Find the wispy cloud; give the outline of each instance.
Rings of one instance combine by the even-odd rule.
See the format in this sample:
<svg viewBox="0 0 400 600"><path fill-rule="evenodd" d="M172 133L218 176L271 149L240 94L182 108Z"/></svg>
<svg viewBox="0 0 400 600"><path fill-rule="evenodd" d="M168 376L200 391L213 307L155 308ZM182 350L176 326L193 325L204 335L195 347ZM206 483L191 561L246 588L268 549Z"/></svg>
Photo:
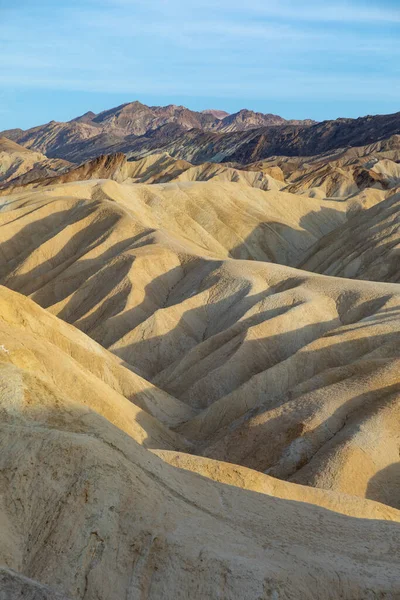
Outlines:
<svg viewBox="0 0 400 600"><path fill-rule="evenodd" d="M162 75L156 80L142 76L137 78L133 77L128 81L123 77L116 77L110 80L99 77L83 79L70 77L46 77L10 74L0 74L0 83L5 86L17 85L23 88L35 88L39 86L46 89L69 90L104 93L157 94L161 89L163 94L176 94L205 97L209 95L209 90L206 84L211 85L218 96L222 98L240 94L243 98L250 98L299 99L307 99L312 88L313 99L326 100L331 98L335 89L344 89L348 99L361 100L368 94L369 99L380 99L384 86L386 99L398 100L400 92L400 83L395 79L388 80L379 76L358 76L339 76L327 73L321 76L313 76L306 72L277 70L270 73L270 79L255 81L254 73L247 77L245 72L240 72L237 82L214 76L199 82L193 77L184 81ZM286 86L295 79L297 84Z"/></svg>
<svg viewBox="0 0 400 600"><path fill-rule="evenodd" d="M247 18L256 15L260 17L282 19L291 21L328 22L370 23L374 24L400 22L400 11L396 1L388 3L383 0L379 2L375 1L333 1L310 0L301 2L297 0L252 0L245 2L238 0L220 0L216 2L212 0L196 0L195 4L182 0L159 0L152 3L155 12L162 12L166 14L185 14L192 4L192 8L198 12L204 10L218 12L227 16L233 12L238 12L245 14ZM103 0L102 5L122 8L128 10L146 6L146 2L139 0Z"/></svg>
<svg viewBox="0 0 400 600"><path fill-rule="evenodd" d="M241 0L70 0L56 3L52 0L38 0L27 7L8 4L5 12L0 2L0 83L9 90L46 90L79 91L97 94L125 94L127 100L140 94L181 97L230 98L233 105L239 97L250 106L263 97L266 103L275 99L290 103L296 117L296 100L307 102L359 101L361 113L363 101L395 101L399 96L400 65L399 56L400 11L397 0L303 0L250 0L245 3Z"/></svg>
<svg viewBox="0 0 400 600"><path fill-rule="evenodd" d="M288 20L315 22L333 22L338 23L342 22L355 23L370 23L374 24L400 22L400 12L398 8L385 7L384 2L376 3L368 5L368 2L357 3L355 2L310 2L286 1L272 2L267 0L266 2L250 2L249 11L255 12L260 16L270 17ZM238 2L234 2L235 9L241 9L244 5ZM207 3L210 7L212 3Z"/></svg>

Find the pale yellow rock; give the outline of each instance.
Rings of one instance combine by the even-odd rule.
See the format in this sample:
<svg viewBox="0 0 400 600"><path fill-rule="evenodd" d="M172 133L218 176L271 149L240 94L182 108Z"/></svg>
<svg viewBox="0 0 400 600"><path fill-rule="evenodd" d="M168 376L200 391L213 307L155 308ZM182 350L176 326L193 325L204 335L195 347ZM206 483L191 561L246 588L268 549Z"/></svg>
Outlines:
<svg viewBox="0 0 400 600"><path fill-rule="evenodd" d="M391 193L387 192L386 197L380 203L361 213L356 212L346 225L334 233L323 237L312 247L308 251L306 255L299 263L300 268L338 277L350 277L375 281L400 282L400 271L398 258L400 245L399 222L400 190L394 189Z"/></svg>
<svg viewBox="0 0 400 600"><path fill-rule="evenodd" d="M43 154L39 152L30 150L4 137L0 137L0 188L10 183L15 179L23 180L24 175L26 178L30 172L35 179L34 173L46 173L47 175L54 174L70 165L67 161L56 159L49 159Z"/></svg>
<svg viewBox="0 0 400 600"><path fill-rule="evenodd" d="M198 460L195 469L204 475L189 472L194 459L179 454L183 469L168 465L135 441L126 425L108 419L106 396L98 396L97 405L87 391L78 402L75 391L89 382L98 394L101 383L108 386L108 397L118 409L123 403L111 388L107 369L93 377L90 355L102 355L105 364L115 364L114 358L80 333L34 305L31 301L0 287L2 307L0 336L3 346L0 355L0 487L1 492L0 521L3 526L0 547L0 593L10 600L23 596L31 600L95 598L105 600L138 596L152 600L181 598L252 600L263 596L307 599L397 597L400 592L398 569L399 535L398 512L376 504L350 499L346 510L344 497L315 491L306 494L305 501L298 501L299 486L269 482L277 495L254 491L264 476L224 465L210 466L210 461ZM160 427L148 418L146 433L157 436ZM55 360L39 363L38 346ZM361 519L339 513L352 513L359 504ZM64 371L75 368L73 381L69 381ZM22 350L18 349L23 335L22 322L27 324ZM237 487L238 472L245 479L243 488ZM63 358L55 359L62 346Z"/></svg>
<svg viewBox="0 0 400 600"><path fill-rule="evenodd" d="M337 493L307 486L291 484L250 469L236 465L213 460L198 456L165 450L152 450L152 452L168 463L176 467L194 472L218 482L279 498L314 504L352 517L400 521L400 511L376 502L363 500L355 496Z"/></svg>
<svg viewBox="0 0 400 600"><path fill-rule="evenodd" d="M77 183L6 197L0 217L3 232L1 282L25 294L56 315L78 327L127 363L135 372L157 386L157 392L140 407L168 427L175 427L197 453L247 466L302 483L379 500L398 508L397 476L391 466L399 461L397 378L400 299L398 286L328 278L273 264L228 258L242 253L234 245L250 237L244 248L256 257L267 241L277 260L297 249L305 236L324 239L322 232L347 218L346 203L328 202L247 188L238 184L204 183L147 185L123 185L111 181ZM279 221L288 231L278 252L276 232L270 225ZM270 223L261 235L254 235L262 219ZM350 223L367 214L350 212ZM377 442L384 431L385 443Z"/></svg>
<svg viewBox="0 0 400 600"><path fill-rule="evenodd" d="M215 181L149 185L94 181L52 186L2 197L0 219L0 291L0 565L0 592L5 598L92 600L181 598L212 599L394 599L400 596L399 555L400 293L398 284L336 278L291 268L310 248L365 218L367 203L381 200L380 193L333 201L253 188L246 183Z"/></svg>

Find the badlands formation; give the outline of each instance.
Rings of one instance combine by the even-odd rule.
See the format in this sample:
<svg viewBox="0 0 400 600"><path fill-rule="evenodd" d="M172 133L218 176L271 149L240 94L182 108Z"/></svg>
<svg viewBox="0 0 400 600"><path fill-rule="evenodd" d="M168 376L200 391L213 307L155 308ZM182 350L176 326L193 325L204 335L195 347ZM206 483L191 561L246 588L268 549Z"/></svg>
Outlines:
<svg viewBox="0 0 400 600"><path fill-rule="evenodd" d="M0 200L0 441L0 599L50 600L301 599L400 599L400 273L398 268L400 177L400 143L397 134L369 144L330 150L321 155L269 156L250 162L205 161L199 164L161 150L134 160L129 152L106 155L75 165L36 152L31 131L22 145L3 139L0 166L3 182ZM230 117L211 110L194 115L208 135L230 135L232 125L246 118L251 125L274 115ZM91 113L75 121L73 126L94 128L105 122L125 130L135 124L130 109L98 116ZM153 107L134 126L164 128L166 114L187 124L194 116L177 110L157 111ZM297 127L274 121L269 128Z"/></svg>
<svg viewBox="0 0 400 600"><path fill-rule="evenodd" d="M41 153L36 151L32 151L4 137L0 137L0 190L8 185L6 184L17 182L21 184L28 183L39 178L51 177L73 166L72 163L59 159L49 159Z"/></svg>

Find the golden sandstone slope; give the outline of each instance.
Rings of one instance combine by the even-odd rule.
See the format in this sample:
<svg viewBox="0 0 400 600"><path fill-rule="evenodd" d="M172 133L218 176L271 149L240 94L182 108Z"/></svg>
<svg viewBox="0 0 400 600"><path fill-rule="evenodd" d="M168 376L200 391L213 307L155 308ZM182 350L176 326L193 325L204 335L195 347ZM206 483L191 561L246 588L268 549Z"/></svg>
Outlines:
<svg viewBox="0 0 400 600"><path fill-rule="evenodd" d="M27 183L40 177L51 177L71 166L71 163L60 159L49 159L43 154L37 151L33 151L10 140L4 137L0 137L0 190L8 185L13 185L15 181L19 184Z"/></svg>
<svg viewBox="0 0 400 600"><path fill-rule="evenodd" d="M1 510L0 597L38 599L56 597L74 599L244 598L367 599L400 597L398 553L400 548L399 439L400 292L397 284L333 278L292 268L338 227L344 232L354 219L368 214L359 198L337 201L252 188L246 184L214 181L207 183L180 182L147 186L95 180L22 191L1 198L0 291Z"/></svg>
<svg viewBox="0 0 400 600"><path fill-rule="evenodd" d="M215 163L206 163L199 165L193 165L187 161L174 158L166 153L150 155L135 161L127 159L123 153L99 156L78 166L72 165L59 174L41 173L39 169L35 167L19 176L6 179L0 190L2 194L51 185L96 179L109 179L122 183L165 183L175 181L206 181L237 182L252 187L265 190L278 190L284 188L285 184L281 170L276 167L264 170L257 169L251 170ZM21 147L25 152L24 157L27 153L34 154L25 148ZM56 163L57 159L45 159L51 163ZM68 163L59 160L58 163ZM47 158L39 154L42 159Z"/></svg>
<svg viewBox="0 0 400 600"><path fill-rule="evenodd" d="M399 512L383 505L353 497L281 483L263 475L232 465L157 451L166 462L146 450L146 446L167 447L178 441L144 410L134 404L143 389L143 381L85 335L40 308L30 300L2 287L0 333L3 344L0 352L1 410L2 539L0 580L2 597L36 599L61 597L66 598L121 598L125 597L162 598L256 598L263 597L314 598L394 597L399 593L397 565ZM158 392L148 385L149 400Z"/></svg>
<svg viewBox="0 0 400 600"><path fill-rule="evenodd" d="M399 224L400 187L390 193L388 197L375 206L349 220L347 224L334 235L332 234L323 237L312 247L300 263L301 268L340 277L349 277L375 281L400 282L400 272L399 255L400 247Z"/></svg>

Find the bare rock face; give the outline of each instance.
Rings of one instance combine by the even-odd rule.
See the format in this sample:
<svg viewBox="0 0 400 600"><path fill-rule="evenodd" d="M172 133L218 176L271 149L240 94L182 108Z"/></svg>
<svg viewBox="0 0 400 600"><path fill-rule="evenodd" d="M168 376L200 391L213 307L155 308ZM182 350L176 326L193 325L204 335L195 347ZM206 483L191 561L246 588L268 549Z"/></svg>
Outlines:
<svg viewBox="0 0 400 600"><path fill-rule="evenodd" d="M11 178L0 186L0 194L8 194L12 192L58 184L97 179L109 179L123 183L159 183L187 181L216 181L241 183L247 186L265 190L279 190L285 187L280 169L276 168L267 169L263 172L259 170L250 171L223 164L206 163L197 167L186 161L173 158L167 153L153 154L137 161L128 161L124 153L119 153L108 155L101 155L78 166L63 167L62 174L51 172L43 167L35 166L21 176ZM57 162L55 158L47 160L43 156L44 162Z"/></svg>
<svg viewBox="0 0 400 600"><path fill-rule="evenodd" d="M229 116L229 113L225 111L216 109L207 109L202 111L203 114L207 114L211 115L216 118L220 120L221 120L224 118Z"/></svg>
<svg viewBox="0 0 400 600"><path fill-rule="evenodd" d="M156 153L165 152L198 165L208 161L248 164L276 155L299 156L311 156L343 148L378 143L400 133L400 114L369 116L356 119L340 119L318 123L311 120L287 120L277 115L258 113L245 109L231 115L216 115L215 111L195 112L182 106L150 107L136 101L96 114L89 112L67 123L52 122L26 131L17 129L6 131L0 134L30 149L42 152L51 158L61 158L77 163L105 154L124 152L138 159L148 152Z"/></svg>
<svg viewBox="0 0 400 600"><path fill-rule="evenodd" d="M116 180L123 179L124 166L126 165L126 158L124 154L121 153L112 155L102 155L77 167L70 169L61 175L51 178L47 178L46 181L40 180L36 183L40 185L53 185L65 183L70 183L76 181L83 181L93 179L109 179Z"/></svg>
<svg viewBox="0 0 400 600"><path fill-rule="evenodd" d="M17 573L9 569L4 568L0 568L0 600L8 600L16 598L23 598L27 600L69 600L64 594L56 592L53 588L41 584Z"/></svg>
<svg viewBox="0 0 400 600"><path fill-rule="evenodd" d="M85 332L170 396L176 430L196 452L208 457L247 466L284 479L376 499L396 507L396 489L385 483L385 493L372 492L369 482L398 459L398 391L396 386L399 294L397 286L331 279L280 265L289 265L342 226L344 230L357 218L362 223L369 211L354 213L354 199L339 203L274 191L266 192L236 183L180 183L149 186L94 181L42 188L28 196L5 198L1 218L3 233L1 283L25 294L61 318ZM165 422L158 400L150 412ZM376 442L385 431L385 446Z"/></svg>
<svg viewBox="0 0 400 600"><path fill-rule="evenodd" d="M101 155L76 167L63 161L39 155L37 163L32 162L33 153L13 142L7 141L9 149L13 143L19 150L19 155L15 150L2 153L0 168L7 169L11 164L15 165L15 155L23 157L23 168L13 169L0 186L0 194L14 191L66 182L105 178L112 179L121 183L163 183L175 181L216 181L235 182L264 190L283 190L296 194L309 196L321 199L328 198L354 199L354 207L368 208L384 199L386 191L396 188L400 183L400 169L398 165L400 158L400 136L394 136L376 144L339 150L311 157L274 157L245 165L233 162L207 162L196 164L177 158L166 152L156 153L148 150L147 143L164 144L175 126L182 132L182 127L168 124L159 128L148 137L135 139L140 140L142 158L134 159L134 152ZM171 150L174 154L178 150L172 146ZM96 146L99 135L94 140ZM194 155L191 160L197 161Z"/></svg>
<svg viewBox="0 0 400 600"><path fill-rule="evenodd" d="M228 116L224 118L218 129L225 132L252 129L256 129L268 125L282 125L286 123L285 119L276 115L269 114L265 115L261 113L256 113L250 110L242 109L242 110L234 114Z"/></svg>
<svg viewBox="0 0 400 600"><path fill-rule="evenodd" d="M217 124L216 129L223 132L242 131L269 126L296 125L310 126L317 122L310 120L301 121L299 120L287 120L277 115L259 113L244 109L243 109L234 114L225 116L222 120L220 124Z"/></svg>
<svg viewBox="0 0 400 600"><path fill-rule="evenodd" d="M72 165L66 161L58 159L49 159L44 155L39 152L32 151L4 137L0 137L0 190L10 186L20 185L39 178L40 177L52 177L67 169Z"/></svg>
<svg viewBox="0 0 400 600"><path fill-rule="evenodd" d="M208 110L200 112L192 111L182 106L171 105L164 107L150 107L136 101L96 114L90 111L66 123L52 121L47 124L24 131L18 129L2 132L6 137L27 147L41 152L52 158L64 158L78 163L101 154L110 153L120 150L116 146L130 144L135 137L147 136L162 127L169 125L178 127L180 132L196 129L204 131L218 130L223 131L243 131L257 127L287 124L311 125L313 121L287 121L281 117L275 115L256 113L246 110L240 111L233 116L223 111ZM177 130L173 128L169 131L168 143L177 134Z"/></svg>
<svg viewBox="0 0 400 600"><path fill-rule="evenodd" d="M400 112L393 115L360 118L355 120L342 119L309 125L284 125L224 133L197 131L184 132L161 148L179 158L185 159L197 164L207 161L222 162L233 162L241 164L248 164L278 155L295 156L311 156L336 150L350 146L359 146L370 145L380 140L384 140L400 133ZM131 151L135 152L135 144L131 144Z"/></svg>
<svg viewBox="0 0 400 600"><path fill-rule="evenodd" d="M350 277L375 281L400 282L400 267L398 259L400 245L399 228L399 211L400 195L398 188L386 193L387 198L378 204L362 214L354 215L344 227L334 235L325 236L313 247L309 251L307 255L300 265L304 269L341 277Z"/></svg>

